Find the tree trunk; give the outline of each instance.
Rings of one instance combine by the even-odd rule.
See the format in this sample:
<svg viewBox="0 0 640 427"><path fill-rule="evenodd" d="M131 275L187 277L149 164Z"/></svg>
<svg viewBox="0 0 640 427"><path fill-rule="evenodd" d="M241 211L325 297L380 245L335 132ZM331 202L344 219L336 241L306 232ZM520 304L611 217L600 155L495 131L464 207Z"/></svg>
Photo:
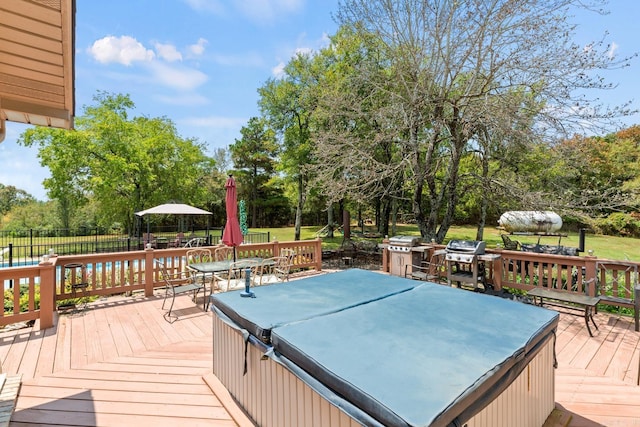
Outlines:
<svg viewBox="0 0 640 427"><path fill-rule="evenodd" d="M481 154L482 160L482 175L481 179L482 187L482 194L480 206L480 215L476 237L476 240L480 241L483 240L483 236L484 230L486 223L486 218L488 206L488 196L490 193L489 176L489 156Z"/></svg>
<svg viewBox="0 0 640 427"><path fill-rule="evenodd" d="M398 205L397 200L398 199L394 198L391 201L391 205L390 209L391 215L391 235L396 235L397 233L397 223ZM387 226L384 234L385 236L389 235L389 230L388 223L387 221ZM387 219L389 215L387 213Z"/></svg>
<svg viewBox="0 0 640 427"><path fill-rule="evenodd" d="M253 183L251 191L252 205L252 217L251 224L252 222L251 228L257 228L257 198L258 200L257 193L257 176L258 172L256 166L254 166L253 171L253 175L252 179Z"/></svg>
<svg viewBox="0 0 640 427"><path fill-rule="evenodd" d="M301 240L301 233L302 213L305 199L304 194L304 187L303 178L302 174L298 174L298 197L296 209L295 228L294 236L294 240L297 241Z"/></svg>
<svg viewBox="0 0 640 427"><path fill-rule="evenodd" d="M327 237L329 238L333 238L334 236L334 221L333 208L333 204L330 204L330 205L327 211Z"/></svg>
<svg viewBox="0 0 640 427"><path fill-rule="evenodd" d="M351 237L350 228L350 214L348 210L344 210L343 213L343 225L344 235L343 242L346 241L350 241Z"/></svg>
<svg viewBox="0 0 640 427"><path fill-rule="evenodd" d="M451 146L452 150L450 164L447 172L448 180L445 180L445 186L444 190L447 197L446 208L435 237L437 242L441 243L444 239L453 221L455 210L458 200L458 182L461 158L467 141L462 130L462 125L455 118L448 126L452 131ZM430 218L436 218L438 213L436 206L432 206ZM454 108L453 117L457 117L458 111Z"/></svg>

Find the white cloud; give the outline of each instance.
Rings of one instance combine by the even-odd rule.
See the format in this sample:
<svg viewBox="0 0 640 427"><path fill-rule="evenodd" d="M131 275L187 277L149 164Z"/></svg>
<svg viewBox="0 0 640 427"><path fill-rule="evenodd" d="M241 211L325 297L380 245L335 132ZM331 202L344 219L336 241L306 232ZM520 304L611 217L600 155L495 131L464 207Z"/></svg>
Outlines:
<svg viewBox="0 0 640 427"><path fill-rule="evenodd" d="M89 50L92 56L101 63L120 63L128 66L138 61L151 74L151 78L142 74L120 74L111 72L111 79L122 80L130 82L137 80L139 84L152 83L179 90L192 90L204 84L209 78L206 74L196 69L181 65L178 61L182 61L182 55L173 44L156 43L154 46L157 51L157 55L151 50L146 49L142 44L132 37L126 36L117 37L109 36L96 41Z"/></svg>
<svg viewBox="0 0 640 427"><path fill-rule="evenodd" d="M156 61L148 65L156 81L166 86L181 90L192 90L202 85L208 80L208 76L200 71L191 68L176 66L169 66L163 63Z"/></svg>
<svg viewBox="0 0 640 427"><path fill-rule="evenodd" d="M315 41L309 42L306 39L306 33L301 33L298 37L296 43L298 47L291 49L290 48L282 52L283 54L280 58L283 56L288 56L287 62L299 55L312 55L321 49L329 46L330 40L327 33L323 33L321 37ZM284 75L284 69L286 65L284 61L279 60L278 64L271 69L272 75L276 78L282 78Z"/></svg>
<svg viewBox="0 0 640 427"><path fill-rule="evenodd" d="M615 42L612 42L609 49L607 53L607 55L609 59L614 59L614 58L619 47Z"/></svg>
<svg viewBox="0 0 640 427"><path fill-rule="evenodd" d="M199 56L203 54L205 49L205 47L208 43L208 41L207 40L203 38L199 38L196 44L191 44L193 45L188 46L188 50L192 55Z"/></svg>
<svg viewBox="0 0 640 427"><path fill-rule="evenodd" d="M321 37L320 36L319 44L321 48L327 47L330 45L331 41L330 36L325 32L324 31Z"/></svg>
<svg viewBox="0 0 640 427"><path fill-rule="evenodd" d="M170 62L181 61L182 57L181 53L177 50L175 46L171 44L156 43L154 46L156 50L158 57L166 61Z"/></svg>
<svg viewBox="0 0 640 427"><path fill-rule="evenodd" d="M276 66L272 68L272 75L276 78L280 78L284 77L284 69L286 65L284 62L279 62Z"/></svg>
<svg viewBox="0 0 640 427"><path fill-rule="evenodd" d="M128 66L135 62L148 62L154 59L155 55L153 51L147 49L133 37L127 36L116 37L112 36L107 36L102 39L96 40L88 50L89 54L96 60L101 63L119 63Z"/></svg>
<svg viewBox="0 0 640 427"><path fill-rule="evenodd" d="M300 47L295 49L294 57L298 55L309 55L313 53L314 51L312 48L308 47Z"/></svg>

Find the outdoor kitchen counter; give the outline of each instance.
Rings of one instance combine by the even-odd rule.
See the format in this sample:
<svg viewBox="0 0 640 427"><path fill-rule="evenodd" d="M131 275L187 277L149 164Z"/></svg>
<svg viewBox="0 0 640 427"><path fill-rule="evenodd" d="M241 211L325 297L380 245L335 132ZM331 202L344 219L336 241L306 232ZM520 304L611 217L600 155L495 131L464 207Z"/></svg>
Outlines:
<svg viewBox="0 0 640 427"><path fill-rule="evenodd" d="M478 256L478 260L485 262L485 277L488 282L492 284L494 290L499 291L502 289L502 268L501 255L498 253L486 253Z"/></svg>

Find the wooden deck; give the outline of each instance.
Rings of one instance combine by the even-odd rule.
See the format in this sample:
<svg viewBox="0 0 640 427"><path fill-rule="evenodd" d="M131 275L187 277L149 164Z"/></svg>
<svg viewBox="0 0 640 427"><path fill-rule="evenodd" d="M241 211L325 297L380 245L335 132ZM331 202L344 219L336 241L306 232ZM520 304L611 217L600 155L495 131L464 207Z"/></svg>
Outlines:
<svg viewBox="0 0 640 427"><path fill-rule="evenodd" d="M621 427L640 426L640 389L638 385L640 362L640 333L634 331L633 319L602 312L594 316L600 330L594 330L594 337L589 337L583 317L562 314L558 330L556 348L558 367L556 371L556 397L557 408L563 412L569 424L557 424L575 427L591 427L600 426Z"/></svg>
<svg viewBox="0 0 640 427"><path fill-rule="evenodd" d="M195 306L186 294L177 298L178 321L170 324L163 320L160 297L145 298L141 296L111 298L95 302L82 312L60 315L54 328L42 331L31 328L0 332L0 360L5 373L22 373L24 381L10 426L128 426L223 426L252 425L212 375L212 322L210 313L203 312L201 304ZM632 319L600 312L595 318L599 328L591 338L581 317L562 314L557 337L556 401L558 410L547 424L554 427L640 426L640 388L637 384L640 359L640 333L634 332Z"/></svg>
<svg viewBox="0 0 640 427"><path fill-rule="evenodd" d="M81 426L227 426L250 425L242 414L235 413L236 419L232 417L235 408L225 409L223 402L230 400L211 375L212 363L211 314L205 312L185 295L176 300L178 320L170 325L161 315L162 298L129 297L125 298L111 298L93 303L84 311L59 315L56 327L40 332L28 328L0 334L0 359L5 372L22 372L23 380L11 426L43 426L48 425Z"/></svg>

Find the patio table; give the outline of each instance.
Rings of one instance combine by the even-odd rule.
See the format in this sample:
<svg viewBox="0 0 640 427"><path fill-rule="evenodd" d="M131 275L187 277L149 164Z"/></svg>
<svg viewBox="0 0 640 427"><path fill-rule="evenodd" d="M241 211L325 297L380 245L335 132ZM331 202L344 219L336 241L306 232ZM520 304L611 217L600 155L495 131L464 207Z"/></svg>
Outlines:
<svg viewBox="0 0 640 427"><path fill-rule="evenodd" d="M194 270L202 275L203 284L205 287L205 310L208 305L209 298L207 298L206 291L206 277L219 273L228 271L234 262L233 260L222 260L220 261L216 261L196 263L189 264L188 268ZM236 266L241 269L249 266L257 262L259 264L263 262L264 258L254 257L249 258L243 258L235 261ZM213 283L210 287L209 295L213 295Z"/></svg>

